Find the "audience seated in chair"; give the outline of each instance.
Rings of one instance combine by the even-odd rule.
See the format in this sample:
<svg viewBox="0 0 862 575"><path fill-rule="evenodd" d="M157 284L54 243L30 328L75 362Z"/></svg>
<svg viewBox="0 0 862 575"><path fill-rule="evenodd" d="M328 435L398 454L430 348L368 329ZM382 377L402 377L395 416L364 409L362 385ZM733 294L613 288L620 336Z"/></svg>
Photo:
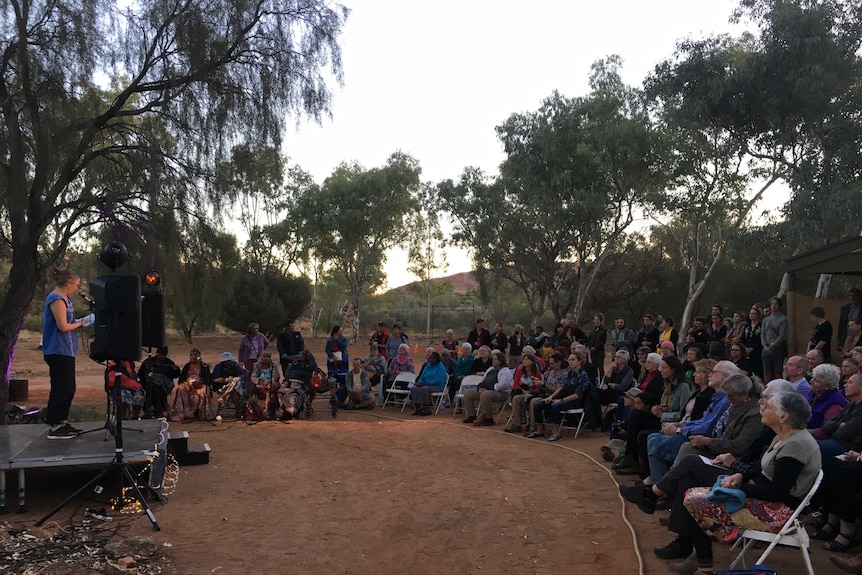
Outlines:
<svg viewBox="0 0 862 575"><path fill-rule="evenodd" d="M569 355L568 360L569 370L565 382L548 397L535 404L533 415L537 430L527 435L530 439L544 437L546 420L550 419L553 424L549 441L558 441L562 438L560 434L563 417L563 411L584 407L584 399L590 385L589 377L583 368L586 358L586 354L580 350Z"/></svg>
<svg viewBox="0 0 862 575"><path fill-rule="evenodd" d="M477 425L491 426L495 424L494 417L496 405L503 406L508 398L508 393L497 389L500 371L506 364L505 356L500 353L495 353L490 355L492 364L484 374L483 379L477 388L468 389L464 392L463 403L466 417L462 422ZM477 402L480 406L477 413ZM487 349L486 345L481 347Z"/></svg>
<svg viewBox="0 0 862 575"><path fill-rule="evenodd" d="M415 381L411 385L410 398L414 408L413 415L427 416L432 414L431 408L432 402L431 393L443 392L448 376L446 370L442 363L440 354L432 348L428 348L432 351L426 354L427 359Z"/></svg>
<svg viewBox="0 0 862 575"><path fill-rule="evenodd" d="M189 362L181 369L180 381L176 389L176 394L170 416L171 421L179 422L193 420L214 420L216 415L212 402L210 385L211 379L211 374L209 366L201 361L200 350L193 348L190 352Z"/></svg>
<svg viewBox="0 0 862 575"><path fill-rule="evenodd" d="M106 363L105 379L106 383L106 391L110 394L119 371L121 400L124 411L124 417L138 419L145 402L145 395L143 387L137 380L133 362L125 360L118 362L109 359ZM111 400L113 403L113 395L110 395Z"/></svg>
<svg viewBox="0 0 862 575"><path fill-rule="evenodd" d="M272 360L272 350L266 349L261 354L259 361L255 364L251 375L251 379L253 386L253 392L250 401L254 402L259 401L263 403L264 411L269 419L275 419L277 410L279 405L278 395L278 391L281 384L281 375L279 365Z"/></svg>
<svg viewBox="0 0 862 575"><path fill-rule="evenodd" d="M248 384L248 375L241 363L235 360L231 352L225 352L220 356L220 361L213 369L211 376L211 387L217 398L217 413L221 412L223 406L229 399L234 408L236 419L241 419L244 400L249 396L252 387Z"/></svg>
<svg viewBox="0 0 862 575"><path fill-rule="evenodd" d="M138 381L143 385L145 393L144 417L162 418L167 410L167 400L174 387L174 381L181 375L181 369L175 362L168 357L168 349L166 345L158 348L154 356L149 357L142 362L138 371Z"/></svg>

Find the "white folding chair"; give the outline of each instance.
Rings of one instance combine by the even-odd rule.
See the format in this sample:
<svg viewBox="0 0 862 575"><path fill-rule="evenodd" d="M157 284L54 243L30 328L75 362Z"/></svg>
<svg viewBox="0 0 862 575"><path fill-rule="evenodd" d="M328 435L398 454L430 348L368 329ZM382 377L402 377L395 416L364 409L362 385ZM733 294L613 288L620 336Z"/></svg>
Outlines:
<svg viewBox="0 0 862 575"><path fill-rule="evenodd" d="M451 375L447 374L447 378L442 391L438 392L432 392L431 394L434 410L436 416L443 407L443 402L444 398L448 395L447 389L450 376Z"/></svg>
<svg viewBox="0 0 862 575"><path fill-rule="evenodd" d="M407 384L415 382L416 374L409 372L402 372L396 376L391 385L391 387L386 390L387 394L382 409L385 409L385 406L390 403L394 406L401 405L401 411L403 411L409 397L410 389L402 389L397 386L398 382Z"/></svg>
<svg viewBox="0 0 862 575"><path fill-rule="evenodd" d="M453 418L458 415L459 410L463 413L465 413L463 405L464 392L468 389L475 389L482 382L483 376L475 375L470 375L463 377L460 387L453 400Z"/></svg>
<svg viewBox="0 0 862 575"><path fill-rule="evenodd" d="M513 408L511 400L511 392L507 392L507 397L499 411L493 416L496 424L498 424L502 421L504 413L507 407L513 412Z"/></svg>
<svg viewBox="0 0 862 575"><path fill-rule="evenodd" d="M585 417L585 410L582 408L565 410L561 411L562 417L560 426L561 428L561 435L563 429L572 429L575 431L574 438L577 439ZM566 425L566 420L571 415L575 415L579 416L577 426Z"/></svg>
<svg viewBox="0 0 862 575"><path fill-rule="evenodd" d="M745 568L744 555L756 541L769 542L768 546L758 559L755 565L762 565L768 556L777 545L796 547L800 549L809 575L815 575L808 550L810 543L808 534L804 527L800 525L798 517L804 508L808 506L809 502L820 486L823 476L823 472L821 468L813 485L805 497L795 510L791 517L787 520L778 533L773 533L749 529L742 532L733 547L734 549L738 543L744 540L743 548L731 564L729 568L733 569L740 561Z"/></svg>

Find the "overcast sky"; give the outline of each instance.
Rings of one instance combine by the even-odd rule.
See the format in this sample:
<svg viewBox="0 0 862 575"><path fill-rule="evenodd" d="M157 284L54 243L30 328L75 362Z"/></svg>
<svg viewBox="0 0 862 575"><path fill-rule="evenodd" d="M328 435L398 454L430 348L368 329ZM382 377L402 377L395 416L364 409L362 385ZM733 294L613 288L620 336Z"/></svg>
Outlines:
<svg viewBox="0 0 862 575"><path fill-rule="evenodd" d="M532 111L555 89L569 97L587 94L590 64L613 53L623 57L623 80L638 86L657 63L672 55L678 39L730 32L737 35L743 28L728 21L738 2L726 0L604 0L600 2L535 0L529 3L476 0L417 2L406 0L345 0L351 11L342 40L344 87L334 86L332 117L319 125L306 121L286 137L284 153L321 183L340 162L355 160L367 168L381 166L389 155L399 149L419 159L423 182L458 178L465 166L477 166L494 175L504 157L494 129L511 114ZM387 266L389 288L415 280L405 272L404 253L391 252ZM452 251L446 274L470 270L468 256Z"/></svg>

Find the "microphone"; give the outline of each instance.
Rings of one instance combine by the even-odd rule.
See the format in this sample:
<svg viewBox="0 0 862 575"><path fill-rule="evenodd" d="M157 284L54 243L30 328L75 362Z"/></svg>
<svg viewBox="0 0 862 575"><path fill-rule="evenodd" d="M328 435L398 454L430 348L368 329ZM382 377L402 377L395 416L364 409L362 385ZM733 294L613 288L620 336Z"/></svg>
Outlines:
<svg viewBox="0 0 862 575"><path fill-rule="evenodd" d="M96 303L96 302L92 297L87 294L83 292L79 292L80 297L91 307L95 307Z"/></svg>

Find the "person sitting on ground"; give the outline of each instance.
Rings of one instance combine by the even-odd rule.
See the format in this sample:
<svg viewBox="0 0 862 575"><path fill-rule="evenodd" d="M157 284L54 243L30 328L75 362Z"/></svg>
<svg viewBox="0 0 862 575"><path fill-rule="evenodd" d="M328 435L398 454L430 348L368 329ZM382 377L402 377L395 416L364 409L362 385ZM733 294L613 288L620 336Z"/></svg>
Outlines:
<svg viewBox="0 0 862 575"><path fill-rule="evenodd" d="M354 358L352 368L346 376L347 394L349 401L346 407L348 409L373 409L376 401L374 396L371 392L371 385L368 372L363 368L362 360L358 358Z"/></svg>
<svg viewBox="0 0 862 575"><path fill-rule="evenodd" d="M379 352L379 346L376 344L371 344L369 350L369 355L361 360L361 367L368 373L370 385L376 389L378 398L377 404L382 405L384 397L384 381L387 367L385 358Z"/></svg>
<svg viewBox="0 0 862 575"><path fill-rule="evenodd" d="M499 379L500 371L505 365L505 356L499 353L491 354L492 364L485 373L482 381L477 388L471 388L464 391L463 404L466 417L462 422L470 424L489 426L495 424L493 416L495 411L495 404L503 405L508 396L502 392L495 389ZM477 412L477 402L482 413ZM483 348L488 349L486 345L481 347Z"/></svg>
<svg viewBox="0 0 862 575"><path fill-rule="evenodd" d="M544 437L545 420L552 419L553 425L549 441L555 442L561 439L560 431L563 418L563 411L584 407L585 398L590 385L589 377L583 368L586 358L585 352L579 351L569 355L568 360L569 370L564 384L546 398L535 404L533 416L537 429L526 437L533 438Z"/></svg>
<svg viewBox="0 0 862 575"><path fill-rule="evenodd" d="M212 373L211 386L214 393L217 397L217 415L221 410L228 398L235 408L235 417L240 420L242 416L242 404L245 395L251 391L245 384L248 375L242 365L235 360L231 352L227 351L222 354L219 362L213 369Z"/></svg>
<svg viewBox="0 0 862 575"><path fill-rule="evenodd" d="M148 418L152 417L161 418L167 410L167 400L174 387L174 380L180 376L181 370L179 366L168 357L168 346L163 346L158 348L154 356L148 358L142 362L138 372L138 381L143 385L145 393L144 417Z"/></svg>
<svg viewBox="0 0 862 575"><path fill-rule="evenodd" d="M461 354L457 359L453 377L450 378L448 389L449 401L453 402L455 396L460 388L462 381L464 377L473 373L472 368L475 358L472 353L472 348L471 344L465 342L461 344Z"/></svg>
<svg viewBox="0 0 862 575"><path fill-rule="evenodd" d="M427 362L423 365L419 375L411 387L410 396L414 409L413 415L427 416L432 414L430 407L433 403L431 394L437 392L443 392L448 377L445 368L441 362L441 357L439 353L432 348L431 352L428 356Z"/></svg>
<svg viewBox="0 0 862 575"><path fill-rule="evenodd" d="M535 360L535 355L524 353L520 363L515 372L513 380L511 425L507 425L504 431L512 433L521 432L526 421L526 407L534 396L543 385L543 376Z"/></svg>
<svg viewBox="0 0 862 575"><path fill-rule="evenodd" d="M124 407L128 407L130 411L126 415L127 419L129 415L134 419L140 418L141 411L145 403L145 393L143 387L137 380L137 376L134 370L134 363L127 360L116 362L109 359L106 363L106 369L105 373L106 381L106 390L110 393L113 388L118 371L120 375L120 381L121 403ZM113 403L113 394L111 398Z"/></svg>
<svg viewBox="0 0 862 575"><path fill-rule="evenodd" d="M838 389L841 373L839 368L831 364L820 364L813 369L811 385L812 391L807 395L807 400L812 409L812 416L807 425L808 429L819 429L825 421L837 416L847 405L847 401L842 392Z"/></svg>
<svg viewBox="0 0 862 575"><path fill-rule="evenodd" d="M255 365L251 375L251 379L254 387L253 401L258 399L264 402L265 412L269 419L275 419L277 410L279 405L278 393L281 383L281 374L278 364L274 363L272 359L272 349L267 349L262 352L259 360Z"/></svg>
<svg viewBox="0 0 862 575"><path fill-rule="evenodd" d="M640 460L639 456L638 439L641 434L647 434L660 429L661 423L658 417L652 412L658 400L648 393L641 392L639 388L630 388L624 396L630 415L624 425L625 447L624 455L621 460L614 464L613 469L617 474L624 475L640 474L645 476L644 470L647 460Z"/></svg>
<svg viewBox="0 0 862 575"><path fill-rule="evenodd" d="M819 445L824 458L837 456L850 451L862 451L862 375L857 373L851 377L845 385L844 393L849 402L845 408L836 416L825 421L819 429L810 431Z"/></svg>

